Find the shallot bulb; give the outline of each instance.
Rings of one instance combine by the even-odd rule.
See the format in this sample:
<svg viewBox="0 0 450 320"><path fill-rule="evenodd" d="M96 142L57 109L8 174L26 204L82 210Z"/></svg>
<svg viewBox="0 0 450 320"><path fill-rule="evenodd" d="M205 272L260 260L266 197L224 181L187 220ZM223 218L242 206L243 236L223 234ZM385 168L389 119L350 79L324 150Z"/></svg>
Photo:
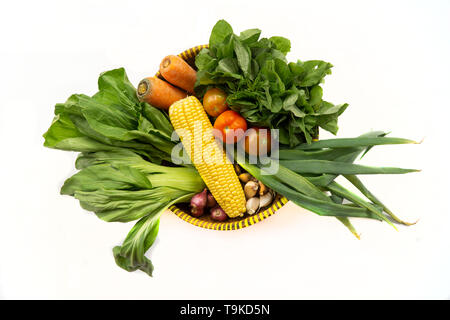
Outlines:
<svg viewBox="0 0 450 320"><path fill-rule="evenodd" d="M221 222L226 220L227 218L227 216L223 209L219 206L216 206L210 210L210 214L212 219L217 221L221 221Z"/></svg>
<svg viewBox="0 0 450 320"><path fill-rule="evenodd" d="M206 206L209 208L211 208L217 205L217 202L212 194L208 193L207 196L207 202Z"/></svg>
<svg viewBox="0 0 450 320"><path fill-rule="evenodd" d="M206 206L207 202L207 189L205 188L202 192L195 195L191 198L191 203L190 201L191 209L191 215L195 217L199 217L199 216L203 215L205 206Z"/></svg>

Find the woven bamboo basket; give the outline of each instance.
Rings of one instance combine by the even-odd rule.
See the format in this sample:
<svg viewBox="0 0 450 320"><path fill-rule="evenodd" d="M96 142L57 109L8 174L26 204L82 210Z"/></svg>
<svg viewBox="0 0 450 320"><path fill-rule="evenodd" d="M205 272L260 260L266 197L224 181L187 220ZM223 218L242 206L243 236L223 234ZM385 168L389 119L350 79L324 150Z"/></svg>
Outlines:
<svg viewBox="0 0 450 320"><path fill-rule="evenodd" d="M255 224L269 217L274 214L283 206L288 202L287 198L277 195L271 205L264 209L250 216L245 214L243 217L232 218L224 222L218 222L213 220L207 215L198 218L194 217L187 213L189 210L189 206L181 204L172 205L169 209L183 220L193 225L207 229L218 230L238 230ZM201 45L186 50L177 55L182 58L194 68L195 68L195 58L202 48L208 48L208 45ZM159 72L155 76L162 78Z"/></svg>

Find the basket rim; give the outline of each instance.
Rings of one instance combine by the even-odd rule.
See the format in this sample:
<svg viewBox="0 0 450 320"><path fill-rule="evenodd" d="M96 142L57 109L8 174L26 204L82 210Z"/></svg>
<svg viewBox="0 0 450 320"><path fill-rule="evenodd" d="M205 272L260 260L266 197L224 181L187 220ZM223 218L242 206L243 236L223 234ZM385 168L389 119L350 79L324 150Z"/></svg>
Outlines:
<svg viewBox="0 0 450 320"><path fill-rule="evenodd" d="M225 231L237 230L245 228L253 225L273 215L287 203L288 199L283 196L280 200L276 201L268 208L264 210L239 220L233 221L220 222L210 221L205 220L194 217L178 207L177 205L173 205L169 207L169 210L183 220L195 226L207 229Z"/></svg>

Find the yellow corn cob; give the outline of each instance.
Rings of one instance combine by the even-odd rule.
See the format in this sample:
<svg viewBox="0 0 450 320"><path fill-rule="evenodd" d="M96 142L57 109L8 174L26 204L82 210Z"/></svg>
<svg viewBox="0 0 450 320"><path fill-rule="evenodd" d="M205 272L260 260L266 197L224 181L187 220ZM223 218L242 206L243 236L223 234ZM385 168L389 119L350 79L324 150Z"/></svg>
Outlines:
<svg viewBox="0 0 450 320"><path fill-rule="evenodd" d="M212 131L213 127L201 103L197 98L191 96L173 103L169 109L169 114L172 125L180 137L187 153L210 191L218 203L229 217L236 217L242 215L246 210L246 199L241 185L232 165L221 146L217 144Z"/></svg>

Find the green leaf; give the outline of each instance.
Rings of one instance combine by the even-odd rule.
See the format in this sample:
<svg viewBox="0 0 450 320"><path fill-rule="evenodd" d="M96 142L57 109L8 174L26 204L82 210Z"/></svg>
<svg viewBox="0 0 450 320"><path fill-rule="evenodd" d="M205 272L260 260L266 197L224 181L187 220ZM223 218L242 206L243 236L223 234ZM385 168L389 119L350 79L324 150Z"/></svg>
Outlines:
<svg viewBox="0 0 450 320"><path fill-rule="evenodd" d="M215 50L215 54L216 58L220 60L221 59L231 57L233 56L233 52L235 48L235 38L234 34L230 34L225 38L223 42L219 43L214 47L211 49Z"/></svg>
<svg viewBox="0 0 450 320"><path fill-rule="evenodd" d="M236 39L235 38L234 45L234 49L237 59L238 64L241 69L244 73L244 75L246 75L250 72L251 64L251 53L249 47L245 44Z"/></svg>
<svg viewBox="0 0 450 320"><path fill-rule="evenodd" d="M210 70L214 69L217 65L217 59L216 59L210 55L210 50L207 48L203 48L196 57L195 60L195 64L198 69L206 70Z"/></svg>
<svg viewBox="0 0 450 320"><path fill-rule="evenodd" d="M298 98L298 94L291 94L285 98L283 102L283 108L289 107L290 106L295 105L296 102Z"/></svg>
<svg viewBox="0 0 450 320"><path fill-rule="evenodd" d="M283 102L280 97L275 97L272 102L272 106L271 111L274 113L278 113L283 107Z"/></svg>
<svg viewBox="0 0 450 320"><path fill-rule="evenodd" d="M348 148L328 149L324 149L311 151L307 151L298 149L284 148L279 149L279 159L282 160L331 160L329 161L336 160L338 157L352 153L359 150L358 148Z"/></svg>
<svg viewBox="0 0 450 320"><path fill-rule="evenodd" d="M134 189L151 189L152 185L145 175L140 172L140 171L127 166L120 166L114 167L107 164L102 164L85 168L66 180L61 190L61 194L70 195L74 195L76 191L93 191L101 189L109 190Z"/></svg>
<svg viewBox="0 0 450 320"><path fill-rule="evenodd" d="M151 276L154 269L152 262L145 256L145 254L153 244L156 238L158 231L160 215L171 205L177 202L182 202L188 199L186 196L182 196L163 206L158 210L152 212L138 221L128 234L122 245L113 248L113 254L117 265L129 272L140 270Z"/></svg>
<svg viewBox="0 0 450 320"><path fill-rule="evenodd" d="M237 62L235 58L229 57L227 58L225 58L219 61L216 71L221 71L226 73L237 74L239 71L239 67Z"/></svg>
<svg viewBox="0 0 450 320"><path fill-rule="evenodd" d="M366 197L375 204L376 204L382 207L385 212L393 219L397 222L406 225L412 225L416 223L412 223L406 222L399 218L388 208L374 195L366 188L362 182L357 176L353 175L344 175L345 178L349 181Z"/></svg>
<svg viewBox="0 0 450 320"><path fill-rule="evenodd" d="M123 243L122 246L117 246L113 248L113 254L117 265L123 269L129 272L140 270L151 276L154 269L152 262L145 256L145 252L152 246L157 236L159 229L159 219L161 212L150 215L143 218L131 229Z"/></svg>
<svg viewBox="0 0 450 320"><path fill-rule="evenodd" d="M310 89L310 95L309 104L315 107L318 107L322 101L323 92L322 88L318 85L315 86Z"/></svg>
<svg viewBox="0 0 450 320"><path fill-rule="evenodd" d="M118 104L125 105L130 107L134 107L139 101L136 95L136 90L129 80L126 73L124 68L120 68L112 70L101 73L98 81L98 85L99 93L93 97L105 102L106 95L100 99L101 94L109 93L108 98L108 104L111 104L113 101Z"/></svg>
<svg viewBox="0 0 450 320"><path fill-rule="evenodd" d="M239 164L253 176L264 183L267 186L283 195L298 205L308 210L324 216L347 217L353 217L370 218L378 220L382 219L364 208L356 207L333 203L329 198L321 200L312 196L303 194L304 190L299 188L293 189L293 186L297 186L299 185L288 186L282 182L285 177L279 177L279 175L274 176L262 173L261 169L240 159L238 160Z"/></svg>
<svg viewBox="0 0 450 320"><path fill-rule="evenodd" d="M141 156L130 150L124 149L118 149L106 152L102 151L81 154L76 161L76 169L83 169L90 166L104 164L108 164L114 167L126 166L138 170L145 175L153 187L166 186L179 189L190 192L200 192L205 186L203 181L194 167L171 167L152 163L145 160Z"/></svg>
<svg viewBox="0 0 450 320"><path fill-rule="evenodd" d="M405 144L418 144L415 141L407 139L402 138L386 137L358 137L356 138L348 138L326 139L322 140L309 144L303 144L298 146L297 148L303 150L309 150L327 148L342 148L361 147L365 147L379 145Z"/></svg>
<svg viewBox="0 0 450 320"><path fill-rule="evenodd" d="M413 172L417 172L417 169L410 169L391 167L373 167L355 164L350 163L326 160L315 160L281 160L280 164L298 173L315 173L322 174L322 173L339 174L401 174Z"/></svg>
<svg viewBox="0 0 450 320"><path fill-rule="evenodd" d="M233 30L230 24L224 20L219 20L215 25L212 30L209 41L209 46L211 47L216 45L222 42L225 38L231 34L233 34Z"/></svg>
<svg viewBox="0 0 450 320"><path fill-rule="evenodd" d="M397 229L382 213L382 209L381 209L359 197L353 193L347 190L343 187L334 181L326 187L331 191L336 194L360 206L365 208L379 217L397 230Z"/></svg>
<svg viewBox="0 0 450 320"><path fill-rule="evenodd" d="M86 136L79 131L75 126L68 115L60 113L56 115L49 129L43 136L45 140L44 142L44 146L51 148L69 151L86 152L102 150L113 150L118 148L105 144Z"/></svg>
<svg viewBox="0 0 450 320"><path fill-rule="evenodd" d="M293 77L288 65L285 61L279 59L275 59L275 69L277 73L283 82L286 87L290 86L293 80Z"/></svg>
<svg viewBox="0 0 450 320"><path fill-rule="evenodd" d="M302 64L299 60L297 63L291 62L288 65L290 69L290 70L294 76L298 76L302 75L305 71L305 69L303 66L303 62Z"/></svg>
<svg viewBox="0 0 450 320"><path fill-rule="evenodd" d="M300 82L300 87L308 87L316 85L320 83L326 75L331 74L331 68L334 66L331 64L323 61L317 60L313 60L311 61L307 61L303 63L303 67L305 71L304 71L302 80Z"/></svg>
<svg viewBox="0 0 450 320"><path fill-rule="evenodd" d="M50 127L48 130L43 136L45 140L44 142L44 146L49 147L55 147L59 143L64 140L74 138L83 137L83 135L78 131L73 123L67 115L63 114L57 114L54 118Z"/></svg>
<svg viewBox="0 0 450 320"><path fill-rule="evenodd" d="M291 47L291 43L289 39L282 37L278 36L274 36L270 38L270 39L276 46L278 50L279 50L285 55L290 51Z"/></svg>
<svg viewBox="0 0 450 320"><path fill-rule="evenodd" d="M156 212L162 210L175 199L182 197L191 197L196 193L190 193L180 189L162 186L153 188L148 190L110 190L100 189L93 191L76 191L74 197L80 201L80 205L86 210L94 212L98 218L108 222L130 222L141 218L152 212Z"/></svg>
<svg viewBox="0 0 450 320"><path fill-rule="evenodd" d="M281 144L287 144L292 147L304 142L310 143L317 134L319 127L336 135L338 128L337 119L346 108L347 104L335 105L322 101L323 92L319 85L327 74L331 73L331 64L320 60L300 61L288 63L286 59L286 54L290 49L291 45L288 39L276 36L269 39L265 38L259 39L261 31L257 29L251 29L241 32L239 36L235 36L230 25L222 20L217 23L210 36L216 40L209 50L199 54L196 88L195 93L201 97L211 85L223 88L229 96L236 96L227 100L232 109L238 111L251 125L264 126L281 130L280 139ZM291 94L295 94L299 97L294 104L282 104L283 100ZM246 92L245 96L237 97L240 92Z"/></svg>
<svg viewBox="0 0 450 320"><path fill-rule="evenodd" d="M243 43L248 44L246 45L251 44L258 41L259 37L261 33L261 31L262 30L254 28L256 29L249 29L244 31L240 33L239 40Z"/></svg>
<svg viewBox="0 0 450 320"><path fill-rule="evenodd" d="M160 110L138 101L134 88L129 81L123 68L103 72L99 79L99 91L92 97L81 94L72 95L65 103L55 105L55 111L56 117L49 130L44 135L45 140L44 146L66 150L83 151L111 150L118 147L129 148L145 151L150 160L158 162L170 159L171 151L175 144L171 139L173 129L167 116Z"/></svg>

